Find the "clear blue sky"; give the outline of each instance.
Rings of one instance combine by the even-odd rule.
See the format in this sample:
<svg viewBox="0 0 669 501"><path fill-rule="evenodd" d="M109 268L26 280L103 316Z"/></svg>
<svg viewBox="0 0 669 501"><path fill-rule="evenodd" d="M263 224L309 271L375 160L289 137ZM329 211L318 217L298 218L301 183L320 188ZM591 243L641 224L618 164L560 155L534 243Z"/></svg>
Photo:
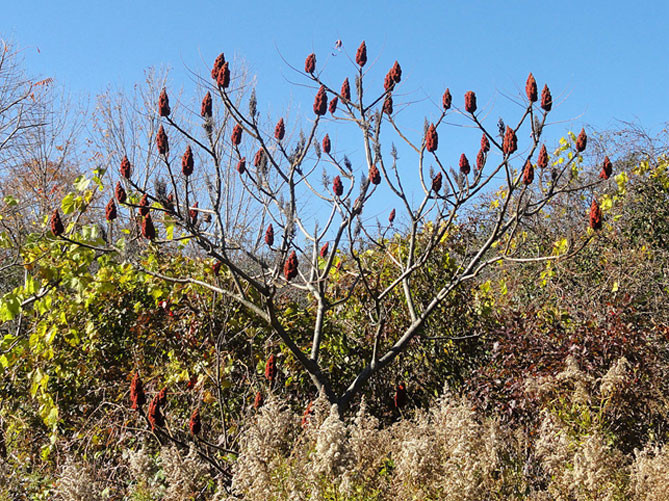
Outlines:
<svg viewBox="0 0 669 501"><path fill-rule="evenodd" d="M405 91L414 98L428 94L438 100L445 85L450 87L458 100L466 90L475 89L480 98L498 106L504 99L497 91L514 96L521 92L528 72L533 71L540 85L547 82L555 95L567 98L561 105L560 118L603 128L614 126L616 119L639 120L641 124L655 130L669 118L669 46L666 21L669 17L669 3L665 0L626 2L617 0L511 1L338 1L332 2L298 1L286 2L174 1L35 0L5 2L0 19L0 35L24 46L29 71L53 78L69 90L94 95L110 84L128 86L143 79L143 70L151 65L172 67L175 84L188 85L186 66L204 73L218 52L241 55L258 78L260 91L281 93L264 98L290 101L291 85L278 76L292 76L278 56L278 50L298 68L313 49L322 62L338 38L351 53L363 38L367 41L370 60L378 58L381 77L396 58L401 62L406 76Z"/></svg>

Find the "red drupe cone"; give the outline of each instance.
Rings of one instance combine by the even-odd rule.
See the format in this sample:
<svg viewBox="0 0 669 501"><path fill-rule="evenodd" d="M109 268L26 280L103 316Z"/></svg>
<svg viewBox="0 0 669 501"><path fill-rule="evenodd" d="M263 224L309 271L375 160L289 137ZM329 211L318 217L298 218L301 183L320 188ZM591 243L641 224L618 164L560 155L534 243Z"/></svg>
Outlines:
<svg viewBox="0 0 669 501"><path fill-rule="evenodd" d="M384 79L384 90L386 91L391 90L394 88L395 82L392 76L389 71L389 73L387 73Z"/></svg>
<svg viewBox="0 0 669 501"><path fill-rule="evenodd" d="M476 164L476 168L478 172L482 171L485 165L486 161L486 154L484 150L480 149L477 155Z"/></svg>
<svg viewBox="0 0 669 501"><path fill-rule="evenodd" d="M218 260L212 264L212 272L217 276L219 275L222 263Z"/></svg>
<svg viewBox="0 0 669 501"><path fill-rule="evenodd" d="M336 111L338 103L338 97L336 96L334 96L331 100L328 106L328 110L330 114L334 114Z"/></svg>
<svg viewBox="0 0 669 501"><path fill-rule="evenodd" d="M284 275L287 281L289 281L296 277L298 273L298 262L296 252L292 251L290 255L286 261L284 265Z"/></svg>
<svg viewBox="0 0 669 501"><path fill-rule="evenodd" d="M374 165L373 164L369 170L369 181L373 184L378 186L381 182L381 175L379 169Z"/></svg>
<svg viewBox="0 0 669 501"><path fill-rule="evenodd" d="M593 230L597 230L601 229L602 225L602 215L601 210L596 200L593 200L590 210L589 217L589 225Z"/></svg>
<svg viewBox="0 0 669 501"><path fill-rule="evenodd" d="M105 214L106 220L110 222L117 218L117 213L116 206L113 199L114 198L110 199L105 209Z"/></svg>
<svg viewBox="0 0 669 501"><path fill-rule="evenodd" d="M523 171L523 182L525 185L529 185L533 183L534 177L534 168L530 160L528 159L525 164Z"/></svg>
<svg viewBox="0 0 669 501"><path fill-rule="evenodd" d="M146 215L148 216L142 218L141 223L141 232L143 237L149 240L154 240L156 236L155 228L152 222L151 215Z"/></svg>
<svg viewBox="0 0 669 501"><path fill-rule="evenodd" d="M127 195L124 188L123 187L120 182L117 182L116 186L115 187L115 195L119 203L123 203L126 201Z"/></svg>
<svg viewBox="0 0 669 501"><path fill-rule="evenodd" d="M131 408L134 410L141 411L142 406L146 403L146 397L143 388L142 382L140 378L138 373L136 372L133 377L130 387L130 392Z"/></svg>
<svg viewBox="0 0 669 501"><path fill-rule="evenodd" d="M320 257L324 259L327 257L329 246L329 242L326 242L321 248L319 252Z"/></svg>
<svg viewBox="0 0 669 501"><path fill-rule="evenodd" d="M230 80L230 76L229 63L225 62L220 69L217 76L217 85L225 90L229 86Z"/></svg>
<svg viewBox="0 0 669 501"><path fill-rule="evenodd" d="M276 125L274 135L276 140L280 141L284 138L285 134L285 126L283 118L281 118Z"/></svg>
<svg viewBox="0 0 669 501"><path fill-rule="evenodd" d="M538 93L537 84L535 79L532 73L529 73L526 83L525 89L528 100L533 103L538 100Z"/></svg>
<svg viewBox="0 0 669 501"><path fill-rule="evenodd" d="M316 61L316 57L314 53L310 53L305 60L305 73L312 74L314 73L315 69Z"/></svg>
<svg viewBox="0 0 669 501"><path fill-rule="evenodd" d="M322 149L324 153L329 154L331 150L331 142L328 134L326 134L323 139L322 144Z"/></svg>
<svg viewBox="0 0 669 501"><path fill-rule="evenodd" d="M440 172L436 174L432 180L432 189L436 194L440 191L442 184L442 173Z"/></svg>
<svg viewBox="0 0 669 501"><path fill-rule="evenodd" d="M401 66L399 65L398 61L395 61L395 62L389 73L395 83L400 83L402 74Z"/></svg>
<svg viewBox="0 0 669 501"><path fill-rule="evenodd" d="M189 428L192 435L198 435L201 431L201 421L199 409L195 409L192 414L189 423Z"/></svg>
<svg viewBox="0 0 669 501"><path fill-rule="evenodd" d="M343 187L340 176L336 176L333 181L333 188L332 186L333 191L336 196L341 196L343 192Z"/></svg>
<svg viewBox="0 0 669 501"><path fill-rule="evenodd" d="M366 64L367 60L367 54L365 41L363 41L357 50L356 55L356 62L359 66L363 67Z"/></svg>
<svg viewBox="0 0 669 501"><path fill-rule="evenodd" d="M264 152L262 148L260 148L256 153L254 157L253 164L256 167L260 167L263 161L264 156Z"/></svg>
<svg viewBox="0 0 669 501"><path fill-rule="evenodd" d="M246 161L245 156L238 161L236 168L239 173L243 175L246 170Z"/></svg>
<svg viewBox="0 0 669 501"><path fill-rule="evenodd" d="M169 151L169 147L168 138L162 125L161 125L156 136L156 143L159 154L166 155Z"/></svg>
<svg viewBox="0 0 669 501"><path fill-rule="evenodd" d="M537 166L542 169L547 167L548 163L548 154L546 148L544 144L542 144L538 157L537 162Z"/></svg>
<svg viewBox="0 0 669 501"><path fill-rule="evenodd" d="M463 153L462 152L459 162L459 167L461 172L466 176L468 175L471 169L470 168L470 164L465 154Z"/></svg>
<svg viewBox="0 0 669 501"><path fill-rule="evenodd" d="M262 392L258 391L255 396L253 407L257 410L258 409L262 406L264 402L264 398Z"/></svg>
<svg viewBox="0 0 669 501"><path fill-rule="evenodd" d="M438 146L438 135L434 124L430 124L430 125L426 133L425 146L428 152L433 152L437 150Z"/></svg>
<svg viewBox="0 0 669 501"><path fill-rule="evenodd" d="M550 91L547 85L545 85L542 91L541 100L541 108L547 112L551 111L552 107L552 96Z"/></svg>
<svg viewBox="0 0 669 501"><path fill-rule="evenodd" d="M582 152L586 149L587 141L587 136L583 128L582 129L577 138L575 145L577 152Z"/></svg>
<svg viewBox="0 0 669 501"><path fill-rule="evenodd" d="M389 222L389 224L393 224L394 221L396 216L396 210L393 208L389 214L388 220Z"/></svg>
<svg viewBox="0 0 669 501"><path fill-rule="evenodd" d="M476 111L477 107L477 102L475 93L472 91L468 91L465 95L465 110L469 113L473 114Z"/></svg>
<svg viewBox="0 0 669 501"><path fill-rule="evenodd" d="M313 108L314 113L319 116L325 115L327 108L328 103L327 98L327 94L324 86L322 84L315 97Z"/></svg>
<svg viewBox="0 0 669 501"><path fill-rule="evenodd" d="M347 77L342 84L341 91L340 89L340 94L343 100L346 101L350 101L351 97L350 85Z"/></svg>
<svg viewBox="0 0 669 501"><path fill-rule="evenodd" d="M395 409L400 409L406 406L408 402L408 397L405 385L401 383L397 385L393 401Z"/></svg>
<svg viewBox="0 0 669 501"><path fill-rule="evenodd" d="M210 92L207 92L202 102L201 107L201 116L204 118L212 118L212 109L213 107L212 102L212 98Z"/></svg>
<svg viewBox="0 0 669 501"><path fill-rule="evenodd" d="M307 406L303 414L301 422L301 426L304 428L309 422L312 415L314 414L313 403L314 402L310 401Z"/></svg>
<svg viewBox="0 0 669 501"><path fill-rule="evenodd" d="M385 97L382 110L386 115L391 116L393 112L393 101L392 96L393 95L389 94Z"/></svg>
<svg viewBox="0 0 669 501"><path fill-rule="evenodd" d="M271 247L273 245L274 241L274 234L273 225L271 224L270 223L266 230L264 240L267 245Z"/></svg>
<svg viewBox="0 0 669 501"><path fill-rule="evenodd" d="M599 176L601 178L607 180L609 179L612 173L613 166L608 156L606 156L603 162L602 169Z"/></svg>
<svg viewBox="0 0 669 501"><path fill-rule="evenodd" d="M148 419L150 424L153 431L157 428L163 427L165 425L164 418L161 411L161 405L159 402L159 395L154 396L154 397L149 405L148 414Z"/></svg>
<svg viewBox="0 0 669 501"><path fill-rule="evenodd" d="M121 176L127 179L130 179L131 175L131 165L127 157L128 156L124 156L121 162L120 167L120 172Z"/></svg>
<svg viewBox="0 0 669 501"><path fill-rule="evenodd" d="M160 94L158 104L158 109L160 117L167 117L170 115L171 111L169 104L168 96L164 87Z"/></svg>
<svg viewBox="0 0 669 501"><path fill-rule="evenodd" d="M265 371L265 376L268 381L272 384L276 378L277 371L276 364L276 359L274 353L266 360Z"/></svg>
<svg viewBox="0 0 669 501"><path fill-rule="evenodd" d="M484 152L485 153L489 152L490 148L490 144L487 136L485 132L482 134L481 143L481 148Z"/></svg>
<svg viewBox="0 0 669 501"><path fill-rule="evenodd" d="M451 108L452 102L452 96L449 88L447 88L444 93L442 97L442 106L444 111L446 111Z"/></svg>
<svg viewBox="0 0 669 501"><path fill-rule="evenodd" d="M163 387L159 392L157 395L158 403L161 407L165 405L167 401L167 388Z"/></svg>
<svg viewBox="0 0 669 501"><path fill-rule="evenodd" d="M140 201L139 206L139 212L141 216L147 216L149 213L149 205L150 205L147 194L144 194Z"/></svg>
<svg viewBox="0 0 669 501"><path fill-rule="evenodd" d="M219 72L225 62L225 58L223 53L221 53L216 59L212 68L211 73L211 77L213 80L217 80Z"/></svg>
<svg viewBox="0 0 669 501"><path fill-rule="evenodd" d="M231 142L234 146L238 146L241 142L242 134L243 130L241 126L242 125L236 124L233 129L231 136Z"/></svg>
<svg viewBox="0 0 669 501"><path fill-rule="evenodd" d="M198 209L198 202L196 201L189 210L189 218L192 225L196 225L199 212Z"/></svg>
<svg viewBox="0 0 669 501"><path fill-rule="evenodd" d="M182 172L185 177L190 176L193 172L194 166L194 162L192 150L189 144L188 145L182 158Z"/></svg>
<svg viewBox="0 0 669 501"><path fill-rule="evenodd" d="M514 130L507 126L505 132L503 143L503 152L505 155L509 155L513 153L517 150L517 138Z"/></svg>

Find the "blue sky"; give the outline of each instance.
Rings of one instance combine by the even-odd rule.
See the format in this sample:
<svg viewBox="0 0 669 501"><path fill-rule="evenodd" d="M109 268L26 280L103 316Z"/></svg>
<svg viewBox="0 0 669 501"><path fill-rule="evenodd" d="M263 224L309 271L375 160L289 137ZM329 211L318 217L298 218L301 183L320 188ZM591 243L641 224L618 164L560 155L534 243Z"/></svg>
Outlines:
<svg viewBox="0 0 669 501"><path fill-rule="evenodd" d="M29 71L51 78L73 92L94 95L110 85L128 86L143 80L143 71L150 65L171 67L174 84L188 86L188 68L204 73L219 51L243 57L259 81L259 92L266 91L266 99L288 103L295 88L280 76L294 78L278 54L300 67L306 54L314 50L322 61L338 38L352 54L362 39L366 39L371 61L376 59L381 77L396 58L405 71L405 90L414 100L428 95L437 100L446 85L458 96L472 88L481 98L501 107L506 99L500 95L519 95L528 72L533 71L540 85L547 82L556 96L561 96L560 118L603 128L615 126L617 120L636 120L648 128L657 129L667 120L669 105L669 46L665 22L669 15L669 3L664 0L628 2L617 1L455 1L429 2L387 1L287 2L171 1L38 1L5 3L0 21L0 34L24 47Z"/></svg>

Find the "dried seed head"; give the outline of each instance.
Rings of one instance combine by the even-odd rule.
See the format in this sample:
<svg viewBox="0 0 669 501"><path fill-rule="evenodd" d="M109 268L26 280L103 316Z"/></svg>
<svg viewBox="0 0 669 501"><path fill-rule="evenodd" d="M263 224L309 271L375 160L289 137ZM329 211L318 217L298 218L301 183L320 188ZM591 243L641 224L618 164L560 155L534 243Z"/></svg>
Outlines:
<svg viewBox="0 0 669 501"><path fill-rule="evenodd" d="M613 166L608 156L606 156L603 162L602 169L599 176L601 178L607 180L609 179L612 173L612 170Z"/></svg>
<svg viewBox="0 0 669 501"><path fill-rule="evenodd" d="M379 185L381 181L381 175L379 169L374 165L373 164L369 170L369 180L372 184L377 185Z"/></svg>
<svg viewBox="0 0 669 501"><path fill-rule="evenodd" d="M314 73L315 69L316 61L316 57L314 53L310 53L312 54L308 55L305 61L305 73L312 74Z"/></svg>
<svg viewBox="0 0 669 501"><path fill-rule="evenodd" d="M385 97L383 106L382 111L389 116L391 116L393 112L393 101L392 96L393 95L389 94Z"/></svg>
<svg viewBox="0 0 669 501"><path fill-rule="evenodd" d="M105 209L105 214L106 220L111 222L112 221L117 218L117 212L115 204L113 199L114 198L110 199Z"/></svg>
<svg viewBox="0 0 669 501"><path fill-rule="evenodd" d="M245 156L238 161L236 168L239 173L243 175L246 170L246 161Z"/></svg>
<svg viewBox="0 0 669 501"><path fill-rule="evenodd" d="M351 97L351 95L350 86L349 81L347 77L342 84L341 90L340 93L341 96L344 101L350 101Z"/></svg>
<svg viewBox="0 0 669 501"><path fill-rule="evenodd" d="M552 107L552 98L551 93L547 85L545 85L542 91L541 100L541 108L547 112L551 111Z"/></svg>
<svg viewBox="0 0 669 501"><path fill-rule="evenodd" d="M140 378L138 373L136 372L133 377L130 387L130 392L131 408L140 412L142 407L146 402L146 397L143 388L142 382Z"/></svg>
<svg viewBox="0 0 669 501"><path fill-rule="evenodd" d="M169 151L169 147L168 138L162 125L161 125L156 136L156 141L157 147L159 154L166 155Z"/></svg>
<svg viewBox="0 0 669 501"><path fill-rule="evenodd" d="M489 152L490 148L490 144L487 136L485 132L482 134L481 143L481 148L484 152L485 153Z"/></svg>
<svg viewBox="0 0 669 501"><path fill-rule="evenodd" d="M438 135L434 124L430 124L430 125L426 133L425 146L428 152L433 152L437 150L438 146Z"/></svg>
<svg viewBox="0 0 669 501"><path fill-rule="evenodd" d="M276 359L274 353L266 360L265 371L265 376L267 380L271 383L273 383L276 377L277 372L276 363Z"/></svg>
<svg viewBox="0 0 669 501"><path fill-rule="evenodd" d="M433 177L432 182L432 189L436 194L440 191L442 184L442 173L440 172Z"/></svg>
<svg viewBox="0 0 669 501"><path fill-rule="evenodd" d="M526 83L525 89L528 100L532 103L536 102L538 99L538 93L537 84L535 79L532 73L529 73Z"/></svg>
<svg viewBox="0 0 669 501"><path fill-rule="evenodd" d="M405 385L401 383L397 385L394 397L394 406L396 409L400 409L406 406L408 402L408 398Z"/></svg>
<svg viewBox="0 0 669 501"><path fill-rule="evenodd" d="M328 112L329 110L330 114L334 114L336 110L338 103L338 97L336 96L334 96L331 100L328 107Z"/></svg>
<svg viewBox="0 0 669 501"><path fill-rule="evenodd" d="M341 196L343 192L343 187L340 176L336 176L333 181L333 188L332 186L333 191L336 196Z"/></svg>
<svg viewBox="0 0 669 501"><path fill-rule="evenodd" d="M274 234L273 225L271 224L270 223L266 230L264 239L266 244L271 247L273 245L274 241Z"/></svg>
<svg viewBox="0 0 669 501"><path fill-rule="evenodd" d="M231 136L231 142L234 146L238 146L241 142L242 134L243 130L241 126L242 125L236 124L233 129Z"/></svg>
<svg viewBox="0 0 669 501"><path fill-rule="evenodd" d="M326 242L321 248L319 252L320 257L324 259L327 257L329 246L329 242Z"/></svg>
<svg viewBox="0 0 669 501"><path fill-rule="evenodd" d="M451 108L452 102L452 96L450 92L449 88L447 88L444 93L442 97L442 104L444 111L446 111Z"/></svg>
<svg viewBox="0 0 669 501"><path fill-rule="evenodd" d="M367 60L367 54L365 41L363 41L357 50L356 55L356 62L359 66L363 67L366 64Z"/></svg>
<svg viewBox="0 0 669 501"><path fill-rule="evenodd" d="M115 195L119 203L123 203L126 201L127 195L124 189L119 180L116 185L115 188Z"/></svg>
<svg viewBox="0 0 669 501"><path fill-rule="evenodd" d="M139 205L139 212L141 216L147 216L149 213L149 209L150 203L148 198L148 194L144 194L141 199Z"/></svg>
<svg viewBox="0 0 669 501"><path fill-rule="evenodd" d="M192 414L190 419L189 426L190 431L192 435L198 435L201 430L201 421L199 409L195 409Z"/></svg>
<svg viewBox="0 0 669 501"><path fill-rule="evenodd" d="M261 391L258 391L255 396L253 407L257 410L258 409L262 406L264 402L264 398Z"/></svg>
<svg viewBox="0 0 669 501"><path fill-rule="evenodd" d="M392 77L394 82L396 83L400 83L402 74L402 70L397 60L395 62L389 73Z"/></svg>
<svg viewBox="0 0 669 501"><path fill-rule="evenodd" d="M225 62L220 69L217 76L217 85L221 88L225 89L229 86L230 80L230 76L229 63Z"/></svg>
<svg viewBox="0 0 669 501"><path fill-rule="evenodd" d="M507 126L506 127L503 142L503 152L505 155L509 155L513 153L517 150L517 138L514 130Z"/></svg>
<svg viewBox="0 0 669 501"><path fill-rule="evenodd" d="M477 102L475 93L472 91L468 91L465 95L465 110L469 113L473 114L476 111L477 107Z"/></svg>
<svg viewBox="0 0 669 501"><path fill-rule="evenodd" d="M315 97L313 106L313 110L316 115L321 116L326 113L328 101L327 100L327 94L324 86L322 84Z"/></svg>
<svg viewBox="0 0 669 501"><path fill-rule="evenodd" d="M589 217L589 225L593 230L597 230L601 229L602 225L602 215L601 210L596 200L593 200L590 210Z"/></svg>
<svg viewBox="0 0 669 501"><path fill-rule="evenodd" d="M128 156L124 156L121 162L120 167L120 172L121 176L127 179L130 179L131 175L131 165L127 157Z"/></svg>
<svg viewBox="0 0 669 501"><path fill-rule="evenodd" d="M577 138L575 145L577 152L582 152L586 149L587 141L587 136L583 128L582 129Z"/></svg>
<svg viewBox="0 0 669 501"><path fill-rule="evenodd" d="M188 145L182 158L182 172L184 176L188 177L193 173L194 163L193 154L190 145Z"/></svg>
<svg viewBox="0 0 669 501"><path fill-rule="evenodd" d="M462 152L459 162L460 171L466 176L469 174L470 170L470 164L465 154L463 153Z"/></svg>
<svg viewBox="0 0 669 501"><path fill-rule="evenodd" d="M150 215L146 215L148 216L142 218L141 223L141 232L143 237L149 240L154 240L156 236L155 229Z"/></svg>
<svg viewBox="0 0 669 501"><path fill-rule="evenodd" d="M322 144L322 149L325 154L329 154L331 150L331 142L328 134L326 134L323 139Z"/></svg>
<svg viewBox="0 0 669 501"><path fill-rule="evenodd" d="M537 166L542 169L547 167L549 158L548 159L548 154L546 148L544 144L542 144L538 157L537 162Z"/></svg>
<svg viewBox="0 0 669 501"><path fill-rule="evenodd" d="M480 172L482 171L485 165L486 161L486 154L484 150L480 149L477 155L476 164L477 171Z"/></svg>
<svg viewBox="0 0 669 501"><path fill-rule="evenodd" d="M525 185L529 185L533 183L534 177L534 169L532 164L530 160L528 159L525 164L523 172L523 182Z"/></svg>
<svg viewBox="0 0 669 501"><path fill-rule="evenodd" d="M296 252L292 251L290 255L286 261L284 267L284 275L287 281L289 281L296 277L298 273L298 262Z"/></svg>
<svg viewBox="0 0 669 501"><path fill-rule="evenodd" d="M392 225L395 219L396 215L396 210L393 208L389 214L388 220L390 225Z"/></svg>
<svg viewBox="0 0 669 501"><path fill-rule="evenodd" d="M221 53L216 59L212 68L211 75L212 80L217 80L219 72L221 68L225 62L225 58L223 53Z"/></svg>
<svg viewBox="0 0 669 501"><path fill-rule="evenodd" d="M274 132L275 138L279 141L280 141L284 138L285 134L285 126L283 118L281 118L278 122L275 127L275 134Z"/></svg>
<svg viewBox="0 0 669 501"><path fill-rule="evenodd" d="M210 92L207 92L202 102L201 107L201 116L205 118L212 118L212 98Z"/></svg>
<svg viewBox="0 0 669 501"><path fill-rule="evenodd" d="M159 98L158 107L159 115L162 117L167 117L170 115L171 109L170 109L168 96L164 87L160 94Z"/></svg>

